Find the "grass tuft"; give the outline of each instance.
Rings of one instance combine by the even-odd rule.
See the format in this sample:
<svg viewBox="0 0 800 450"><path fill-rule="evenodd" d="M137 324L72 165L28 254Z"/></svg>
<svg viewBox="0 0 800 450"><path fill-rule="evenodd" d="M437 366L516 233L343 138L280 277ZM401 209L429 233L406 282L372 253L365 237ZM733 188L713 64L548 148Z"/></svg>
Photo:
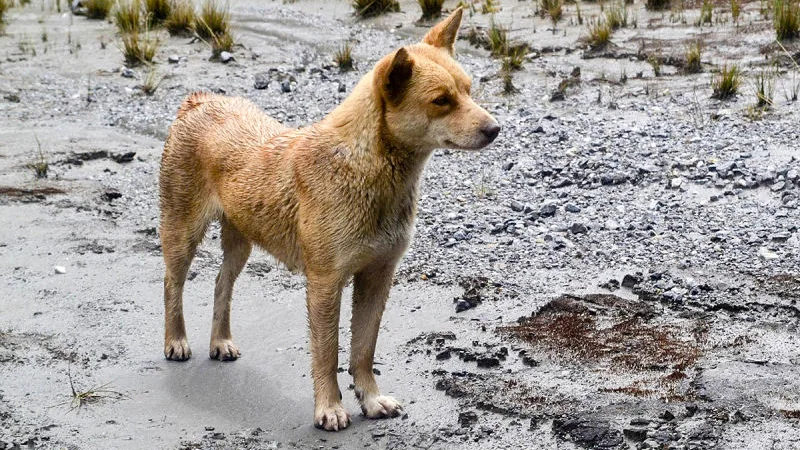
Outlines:
<svg viewBox="0 0 800 450"><path fill-rule="evenodd" d="M123 0L118 2L113 14L119 32L124 35L127 34L139 34L141 27L141 11L139 2L135 0Z"/></svg>
<svg viewBox="0 0 800 450"><path fill-rule="evenodd" d="M7 23L7 13L13 5L13 0L0 0L0 33L2 33L4 27Z"/></svg>
<svg viewBox="0 0 800 450"><path fill-rule="evenodd" d="M778 41L782 41L794 39L800 37L800 2L789 0L775 0L774 23L774 27L776 31L776 37Z"/></svg>
<svg viewBox="0 0 800 450"><path fill-rule="evenodd" d="M689 45L686 50L686 62L684 68L684 72L691 74L698 73L702 71L701 59L703 47L702 42L698 41L695 41Z"/></svg>
<svg viewBox="0 0 800 450"><path fill-rule="evenodd" d="M604 20L598 20L589 26L589 34L587 41L591 49L594 50L605 48L610 42L613 30L609 23Z"/></svg>
<svg viewBox="0 0 800 450"><path fill-rule="evenodd" d="M703 0L701 7L700 16L696 22L696 26L709 25L713 24L713 4L711 0Z"/></svg>
<svg viewBox="0 0 800 450"><path fill-rule="evenodd" d="M217 0L206 0L201 9L200 15L196 18L195 31L200 38L207 40L215 36L222 36L230 33L230 14L227 7L222 7Z"/></svg>
<svg viewBox="0 0 800 450"><path fill-rule="evenodd" d="M226 32L220 35L212 35L210 42L212 50L212 54L211 59L216 60L220 58L222 52L232 52L235 42L232 34L228 30Z"/></svg>
<svg viewBox="0 0 800 450"><path fill-rule="evenodd" d="M552 31L555 35L557 23L563 18L563 8L564 0L540 0L540 11L543 11L549 18L553 26Z"/></svg>
<svg viewBox="0 0 800 450"><path fill-rule="evenodd" d="M48 177L48 172L49 164L46 157L44 153L40 142L37 136L34 136L37 146L37 152L34 160L26 166L33 171L36 177L40 179Z"/></svg>
<svg viewBox="0 0 800 450"><path fill-rule="evenodd" d="M422 20L428 20L435 19L441 15L444 0L418 0L418 4L419 4L422 11Z"/></svg>
<svg viewBox="0 0 800 450"><path fill-rule="evenodd" d="M86 14L89 19L101 20L105 20L108 16L114 4L113 0L89 0L85 3L86 9Z"/></svg>
<svg viewBox="0 0 800 450"><path fill-rule="evenodd" d="M359 17L364 18L376 16L389 12L400 12L400 6L397 0L353 0L352 3L355 13Z"/></svg>
<svg viewBox="0 0 800 450"><path fill-rule="evenodd" d="M169 0L143 0L146 16L145 15L146 25L150 28L163 24L168 18L170 14L172 5Z"/></svg>
<svg viewBox="0 0 800 450"><path fill-rule="evenodd" d="M138 33L122 34L123 52L126 66L133 67L145 64L152 64L156 52L160 44L158 39L145 32L143 36Z"/></svg>
<svg viewBox="0 0 800 450"><path fill-rule="evenodd" d="M169 15L164 23L165 27L171 35L180 35L184 36L193 34L195 25L195 12L193 4L190 0L175 0L171 6Z"/></svg>
<svg viewBox="0 0 800 450"><path fill-rule="evenodd" d="M731 14L734 24L738 26L738 20L741 13L742 1L740 0L730 0L730 4Z"/></svg>
<svg viewBox="0 0 800 450"><path fill-rule="evenodd" d="M741 70L735 65L724 65L720 71L712 80L712 87L713 91L712 98L723 100L731 98L737 94L740 83Z"/></svg>
<svg viewBox="0 0 800 450"><path fill-rule="evenodd" d="M620 28L624 28L628 26L628 10L624 3L619 3L621 4L613 5L606 11L605 15L606 21L612 30L616 30Z"/></svg>
<svg viewBox="0 0 800 450"><path fill-rule="evenodd" d="M496 24L496 22L492 19L489 29L488 34L490 49L492 56L501 56L506 53L508 46L508 29L502 26Z"/></svg>
<svg viewBox="0 0 800 450"><path fill-rule="evenodd" d="M756 107L765 110L772 107L774 99L774 88L775 74L769 70L763 69L755 76L755 85L754 89L756 97Z"/></svg>
<svg viewBox="0 0 800 450"><path fill-rule="evenodd" d="M484 0L481 9L482 14L493 14L500 11L499 6L495 0Z"/></svg>
<svg viewBox="0 0 800 450"><path fill-rule="evenodd" d="M160 85L163 80L163 76L159 75L155 68L151 67L148 71L144 79L143 83L141 87L143 93L151 97L156 91Z"/></svg>
<svg viewBox="0 0 800 450"><path fill-rule="evenodd" d="M348 42L344 44L338 48L334 55L334 60L338 67L341 72L349 71L353 69L352 44Z"/></svg>

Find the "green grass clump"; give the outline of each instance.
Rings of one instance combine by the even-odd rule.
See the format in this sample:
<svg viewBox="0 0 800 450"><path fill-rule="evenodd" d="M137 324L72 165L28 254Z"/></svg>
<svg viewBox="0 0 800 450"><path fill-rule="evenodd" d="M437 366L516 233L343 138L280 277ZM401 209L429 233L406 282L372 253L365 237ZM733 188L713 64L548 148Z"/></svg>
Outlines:
<svg viewBox="0 0 800 450"><path fill-rule="evenodd" d="M696 23L697 26L701 26L705 24L711 25L713 21L713 3L709 0L703 0L701 7L700 17Z"/></svg>
<svg viewBox="0 0 800 450"><path fill-rule="evenodd" d="M670 8L671 4L670 0L646 0L645 5L646 9L656 11L662 11Z"/></svg>
<svg viewBox="0 0 800 450"><path fill-rule="evenodd" d="M610 39L613 33L613 30L609 23L603 20L599 20L589 26L589 34L587 41L591 49L595 50L605 48L610 43Z"/></svg>
<svg viewBox="0 0 800 450"><path fill-rule="evenodd" d="M763 69L756 75L755 82L756 107L766 109L772 107L774 99L774 86L775 74L769 71Z"/></svg>
<svg viewBox="0 0 800 450"><path fill-rule="evenodd" d="M26 166L33 171L36 178L47 178L48 174L49 164L46 157L44 153L40 142L37 136L34 136L37 146L38 150L36 155L33 161Z"/></svg>
<svg viewBox="0 0 800 450"><path fill-rule="evenodd" d="M220 58L222 52L232 52L235 42L233 36L230 32L226 32L220 35L216 35L212 36L210 42L212 49L212 60L216 60Z"/></svg>
<svg viewBox="0 0 800 450"><path fill-rule="evenodd" d="M355 13L358 17L365 18L380 15L389 12L400 12L400 6L397 0L353 0L352 3Z"/></svg>
<svg viewBox="0 0 800 450"><path fill-rule="evenodd" d="M439 17L441 13L444 1L445 0L417 0L420 6L422 11L422 20L430 20Z"/></svg>
<svg viewBox="0 0 800 450"><path fill-rule="evenodd" d="M702 51L702 43L699 41L695 41L688 46L686 52L686 62L684 68L684 72L692 74L694 73L698 73L702 71L701 61Z"/></svg>
<svg viewBox="0 0 800 450"><path fill-rule="evenodd" d="M612 30L616 30L620 28L624 28L628 26L628 12L627 8L624 3L616 4L609 7L605 14L606 21Z"/></svg>
<svg viewBox="0 0 800 450"><path fill-rule="evenodd" d="M124 0L117 3L117 6L113 14L119 32L124 35L129 34L139 34L141 27L141 12L140 3L135 0Z"/></svg>
<svg viewBox="0 0 800 450"><path fill-rule="evenodd" d="M500 8L495 0L484 0L481 9L482 14L493 14L500 11Z"/></svg>
<svg viewBox="0 0 800 450"><path fill-rule="evenodd" d="M790 40L800 37L800 2L789 0L775 0L774 25L776 32L776 38L780 41Z"/></svg>
<svg viewBox="0 0 800 450"><path fill-rule="evenodd" d="M143 0L146 16L146 23L149 28L163 24L168 18L170 14L172 5L169 0Z"/></svg>
<svg viewBox="0 0 800 450"><path fill-rule="evenodd" d="M122 40L123 46L122 50L126 66L133 67L145 64L152 64L156 52L160 44L159 40L148 33L141 35L138 33L131 33L122 35Z"/></svg>
<svg viewBox="0 0 800 450"><path fill-rule="evenodd" d="M8 10L10 10L13 5L13 0L0 0L0 32L1 34L7 21L7 14Z"/></svg>
<svg viewBox="0 0 800 450"><path fill-rule="evenodd" d="M113 0L88 0L85 4L87 13L87 17L90 19L103 20L107 18L114 4Z"/></svg>
<svg viewBox="0 0 800 450"><path fill-rule="evenodd" d="M724 65L720 71L712 80L712 87L713 91L712 98L723 100L733 97L737 94L740 83L741 70L735 65Z"/></svg>
<svg viewBox="0 0 800 450"><path fill-rule="evenodd" d="M193 4L190 0L176 0L171 4L170 12L164 24L166 28L171 35L192 35L195 25L195 12Z"/></svg>
<svg viewBox="0 0 800 450"><path fill-rule="evenodd" d="M563 8L564 0L540 0L540 10L548 16L550 20L553 25L553 34L557 33L556 32L556 28L557 24L563 17Z"/></svg>
<svg viewBox="0 0 800 450"><path fill-rule="evenodd" d="M741 10L742 4L741 0L730 0L731 15L734 23L736 25L738 25L738 20L741 13Z"/></svg>
<svg viewBox="0 0 800 450"><path fill-rule="evenodd" d="M200 38L208 40L215 36L220 37L230 33L230 14L227 7L222 7L217 0L206 0L201 9L200 15L196 18L195 27L195 31Z"/></svg>
<svg viewBox="0 0 800 450"><path fill-rule="evenodd" d="M492 19L488 32L488 37L492 56L502 56L507 52L508 46L508 29L502 26L498 25Z"/></svg>
<svg viewBox="0 0 800 450"><path fill-rule="evenodd" d="M338 49L334 55L334 60L338 67L341 72L352 70L353 68L352 45L348 42L343 45Z"/></svg>

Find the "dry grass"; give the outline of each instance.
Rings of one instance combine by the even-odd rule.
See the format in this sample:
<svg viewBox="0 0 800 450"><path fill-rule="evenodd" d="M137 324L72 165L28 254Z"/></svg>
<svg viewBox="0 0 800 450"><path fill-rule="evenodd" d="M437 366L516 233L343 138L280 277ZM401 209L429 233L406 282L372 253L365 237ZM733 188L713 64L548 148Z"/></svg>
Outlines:
<svg viewBox="0 0 800 450"><path fill-rule="evenodd" d="M171 6L169 15L164 23L165 27L171 35L179 35L184 36L193 34L195 23L195 12L193 3L189 0L175 0Z"/></svg>
<svg viewBox="0 0 800 450"><path fill-rule="evenodd" d="M149 28L163 24L167 20L170 15L172 5L169 0L143 0L146 16L146 23Z"/></svg>
<svg viewBox="0 0 800 450"><path fill-rule="evenodd" d="M418 4L419 4L422 11L422 20L428 20L435 19L441 15L444 0L418 0Z"/></svg>
<svg viewBox="0 0 800 450"><path fill-rule="evenodd" d="M113 13L116 25L120 34L139 34L141 27L141 12L140 3L135 0L122 0L117 3L117 6Z"/></svg>
<svg viewBox="0 0 800 450"><path fill-rule="evenodd" d="M549 18L553 26L552 31L555 35L557 23L563 18L563 8L564 0L540 0L540 11L543 11Z"/></svg>
<svg viewBox="0 0 800 450"><path fill-rule="evenodd" d="M756 107L761 108L765 110L773 107L774 95L775 73L767 69L762 69L756 76L754 90L756 97Z"/></svg>
<svg viewBox="0 0 800 450"><path fill-rule="evenodd" d="M7 13L13 5L13 0L0 0L0 33L2 33L5 25L7 24Z"/></svg>
<svg viewBox="0 0 800 450"><path fill-rule="evenodd" d="M133 67L145 64L152 64L156 52L160 44L159 40L155 36L151 36L149 32L143 34L135 33L126 34L122 35L122 42L123 46L122 50L126 66Z"/></svg>
<svg viewBox="0 0 800 450"><path fill-rule="evenodd" d="M741 13L742 1L740 0L730 0L730 6L732 19L734 24L738 26L738 20Z"/></svg>
<svg viewBox="0 0 800 450"><path fill-rule="evenodd" d="M698 26L707 25L711 25L713 22L713 4L711 0L703 0L701 7L700 16L695 24Z"/></svg>
<svg viewBox="0 0 800 450"><path fill-rule="evenodd" d="M610 6L607 10L605 14L606 21L613 31L620 28L624 28L628 26L628 10L624 3L620 3Z"/></svg>
<svg viewBox="0 0 800 450"><path fill-rule="evenodd" d="M500 10L499 6L495 0L484 0L481 9L482 14L494 14Z"/></svg>
<svg viewBox="0 0 800 450"><path fill-rule="evenodd" d="M232 52L235 42L233 35L229 31L219 35L213 35L210 40L210 44L212 49L212 61L220 58L222 52Z"/></svg>
<svg viewBox="0 0 800 450"><path fill-rule="evenodd" d="M611 37L613 33L613 30L609 23L604 20L599 20L589 26L589 34L587 38L587 42L591 49L594 50L605 48L610 42Z"/></svg>
<svg viewBox="0 0 800 450"><path fill-rule="evenodd" d="M400 6L397 0L352 0L352 6L357 16L363 18L371 17L383 14L389 12L400 12Z"/></svg>
<svg viewBox="0 0 800 450"><path fill-rule="evenodd" d="M735 65L724 65L720 71L712 80L712 87L713 91L712 98L723 100L733 97L737 94L740 83L741 70Z"/></svg>
<svg viewBox="0 0 800 450"><path fill-rule="evenodd" d="M698 73L702 71L701 59L703 47L702 42L698 41L695 41L688 46L686 52L686 61L685 65L683 69L685 73Z"/></svg>
<svg viewBox="0 0 800 450"><path fill-rule="evenodd" d="M222 37L226 35L230 36L230 14L227 6L223 7L217 0L206 0L201 9L200 15L196 18L195 27L195 31L199 37L205 40L213 39L211 37Z"/></svg>
<svg viewBox="0 0 800 450"><path fill-rule="evenodd" d="M775 0L774 25L776 32L776 37L778 41L784 41L794 39L800 37L800 1L786 0Z"/></svg>
<svg viewBox="0 0 800 450"><path fill-rule="evenodd" d="M344 44L335 52L334 56L334 60L338 67L341 72L349 71L353 69L352 45L349 42Z"/></svg>
<svg viewBox="0 0 800 450"><path fill-rule="evenodd" d="M158 73L154 67L151 67L148 71L144 79L143 83L141 87L143 93L151 97L156 91L160 85L163 80L163 76Z"/></svg>
<svg viewBox="0 0 800 450"><path fill-rule="evenodd" d="M114 0L88 0L85 4L87 11L87 17L90 19L103 20L107 18L114 4Z"/></svg>
<svg viewBox="0 0 800 450"><path fill-rule="evenodd" d="M35 156L33 161L26 166L33 171L36 178L47 178L48 174L49 164L46 157L44 153L40 142L37 136L34 136L37 146L37 152Z"/></svg>
<svg viewBox="0 0 800 450"><path fill-rule="evenodd" d="M488 35L491 54L494 56L502 56L507 52L508 46L508 29L502 26L496 24L494 20L492 20L489 28Z"/></svg>

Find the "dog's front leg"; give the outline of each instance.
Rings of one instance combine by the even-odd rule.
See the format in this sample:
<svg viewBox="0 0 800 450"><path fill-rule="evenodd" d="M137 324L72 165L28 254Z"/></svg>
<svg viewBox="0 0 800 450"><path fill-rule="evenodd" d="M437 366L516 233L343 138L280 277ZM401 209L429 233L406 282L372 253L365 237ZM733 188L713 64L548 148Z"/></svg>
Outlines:
<svg viewBox="0 0 800 450"><path fill-rule="evenodd" d="M330 431L336 431L346 428L352 419L343 406L337 379L338 355L338 328L340 312L341 291L344 285L340 277L308 273L307 305L311 339L312 370L315 398L314 424L318 427Z"/></svg>
<svg viewBox="0 0 800 450"><path fill-rule="evenodd" d="M393 397L381 395L374 377L373 370L374 353L381 320L392 282L395 268L394 264L379 264L354 275L353 309L351 325L352 336L351 349L350 372L354 378L355 393L361 405L363 414L369 418L397 417L403 408Z"/></svg>

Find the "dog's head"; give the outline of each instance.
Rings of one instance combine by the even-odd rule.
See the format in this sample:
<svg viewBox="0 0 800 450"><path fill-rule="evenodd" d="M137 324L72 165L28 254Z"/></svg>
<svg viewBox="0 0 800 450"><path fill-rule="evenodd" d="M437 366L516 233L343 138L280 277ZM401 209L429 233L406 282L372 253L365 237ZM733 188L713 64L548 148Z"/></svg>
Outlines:
<svg viewBox="0 0 800 450"><path fill-rule="evenodd" d="M373 79L375 92L384 106L386 127L391 136L408 147L428 151L436 148L479 149L490 144L499 135L500 127L497 121L484 109L475 103L470 95L471 79L454 59L454 45L462 19L462 10L459 6L449 17L439 23L426 34L421 43L401 48L381 60L376 66Z"/></svg>

